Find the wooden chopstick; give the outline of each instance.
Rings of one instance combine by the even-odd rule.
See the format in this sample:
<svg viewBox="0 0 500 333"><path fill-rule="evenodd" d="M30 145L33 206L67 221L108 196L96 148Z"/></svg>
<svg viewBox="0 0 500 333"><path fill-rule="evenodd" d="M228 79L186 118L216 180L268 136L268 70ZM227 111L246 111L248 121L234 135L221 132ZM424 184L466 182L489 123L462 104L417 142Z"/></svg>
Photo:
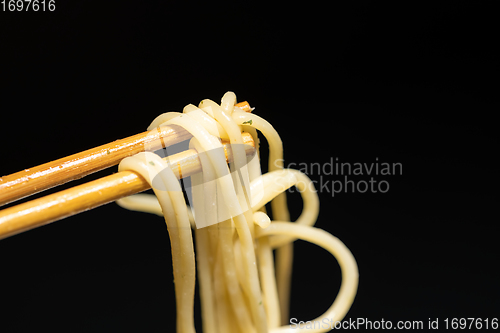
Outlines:
<svg viewBox="0 0 500 333"><path fill-rule="evenodd" d="M69 189L11 207L0 211L0 239L8 237L94 208L130 195L144 191L150 188L149 183L140 175L132 171L122 171ZM201 171L200 162L194 149L190 149L165 158L178 178L185 177ZM255 153L253 137L247 133L242 133L243 140L247 156L251 156ZM231 150L225 145L226 158L229 162L232 158Z"/></svg>
<svg viewBox="0 0 500 333"><path fill-rule="evenodd" d="M87 150L6 176L0 177L0 206L20 199L39 192L85 176L98 171L118 164L124 158L146 150L155 150L167 147L191 138L191 134L181 127L173 125L160 127L155 131L148 131ZM244 101L235 105L247 112L252 110L248 102Z"/></svg>
<svg viewBox="0 0 500 333"><path fill-rule="evenodd" d="M119 140L62 158L0 178L0 205L6 204L39 192L85 176L103 169L116 165L124 158L138 153L144 150L145 145L153 149L162 149L162 141L167 147L192 137L187 131L178 126L165 126L160 129L145 132L123 139Z"/></svg>

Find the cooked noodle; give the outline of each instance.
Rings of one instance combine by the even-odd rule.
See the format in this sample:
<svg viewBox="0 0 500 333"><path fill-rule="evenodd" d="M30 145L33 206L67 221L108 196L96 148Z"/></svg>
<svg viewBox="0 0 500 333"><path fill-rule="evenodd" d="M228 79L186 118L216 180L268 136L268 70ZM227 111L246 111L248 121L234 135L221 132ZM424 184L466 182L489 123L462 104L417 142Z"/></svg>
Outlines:
<svg viewBox="0 0 500 333"><path fill-rule="evenodd" d="M197 106L187 104L182 113L172 112L159 115L147 129L154 130L159 126L176 124L184 128L193 135L189 146L197 150L203 171L192 176L192 207L187 205L179 182L167 162L152 152L145 152L122 160L118 170L134 170L143 176L152 186L155 196L142 194L120 199L117 204L128 209L164 215L171 243L177 310L177 333L195 333L193 312L196 275L199 279L203 330L204 333L235 332L296 332L287 324L292 258L292 242L301 239L319 245L334 255L342 269L342 283L337 297L330 308L316 320L338 321L344 317L353 302L357 290L358 278L357 265L351 253L340 240L320 229L313 227L319 212L319 200L311 180L302 172L283 168L283 152L281 139L273 127L259 116L245 112L236 106L236 95L230 91L223 96L220 105L210 100L204 100ZM259 155L247 160L241 136L243 130L252 134L258 151L257 130L263 134L269 144L269 172L261 176ZM290 222L285 193L292 186L296 186L301 194L304 202L302 213L295 222ZM233 159L228 167L220 139L229 140ZM274 220L270 220L263 206L270 201ZM313 328L307 332L326 332L328 328ZM192 226L196 237L196 261L192 235ZM277 250L275 263L272 250ZM155 186L160 179L161 186Z"/></svg>

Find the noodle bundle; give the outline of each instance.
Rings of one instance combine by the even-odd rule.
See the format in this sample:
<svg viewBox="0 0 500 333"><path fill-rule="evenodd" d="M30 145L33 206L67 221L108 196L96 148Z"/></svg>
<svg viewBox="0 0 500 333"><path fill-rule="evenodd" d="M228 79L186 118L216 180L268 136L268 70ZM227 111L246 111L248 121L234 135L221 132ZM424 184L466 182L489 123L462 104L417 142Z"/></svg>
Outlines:
<svg viewBox="0 0 500 333"><path fill-rule="evenodd" d="M334 255L342 270L342 283L336 299L325 313L314 320L334 322L343 319L354 299L358 283L358 271L354 257L342 242L323 230L313 227L319 212L319 200L311 180L302 172L283 168L283 147L278 133L267 121L257 115L245 112L236 105L236 94L227 91L219 104L207 99L200 102L198 106L188 104L181 113L170 112L159 115L147 129L155 131L158 126L175 125L183 127L193 135L189 147L197 150L203 172L191 176L191 192L188 207L179 181L167 162L151 151L142 153L121 160L119 170L135 170L150 183L155 195L140 194L120 199L117 203L124 208L164 215L171 244L176 300L177 333L194 333L194 305L196 276L200 287L202 326L204 333L233 333L296 332L289 325L288 312L293 253L292 242L300 239L319 245ZM258 153L247 158L241 136L242 131L249 132L253 137L258 152L258 131L264 135L269 145L269 172L262 176ZM296 222L290 222L285 193L292 186L296 186L303 198L303 210ZM221 140L229 140L232 159L228 166ZM266 214L265 204L270 202L274 221ZM315 327L307 332L326 332L328 328ZM193 242L193 229L196 239L196 257ZM273 254L276 250L276 264Z"/></svg>

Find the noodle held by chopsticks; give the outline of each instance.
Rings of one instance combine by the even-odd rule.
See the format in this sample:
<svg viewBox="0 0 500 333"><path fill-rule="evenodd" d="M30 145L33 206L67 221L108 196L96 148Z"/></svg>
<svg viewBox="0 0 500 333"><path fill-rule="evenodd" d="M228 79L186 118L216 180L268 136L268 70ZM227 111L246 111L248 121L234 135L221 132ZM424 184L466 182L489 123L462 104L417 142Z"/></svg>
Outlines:
<svg viewBox="0 0 500 333"><path fill-rule="evenodd" d="M296 332L289 325L279 326L287 322L292 257L292 244L297 238L322 246L336 257L342 270L342 284L338 295L330 308L316 320L340 321L348 311L355 297L358 281L357 265L351 253L340 240L320 229L313 227L319 213L319 201L312 182L305 174L295 170L283 169L283 147L279 135L269 123L257 115L245 112L236 106L236 95L230 91L223 96L220 104L204 99L197 107L191 104L185 107L183 113L171 112L158 116L147 129L152 130L159 126L175 124L181 126L193 136L189 147L197 149L203 172L192 176L191 207L186 204L178 179L165 161L153 153L142 153L125 159L120 163L119 170L135 170L151 183L156 197L133 196L117 201L124 208L164 215L171 242L177 309L177 333L194 333L194 291L196 274L200 285L203 331L207 333L232 332ZM269 172L262 176L258 154L248 161L241 137L243 128L251 133L258 149L257 130L265 136L270 146ZM285 193L292 185L297 187L304 201L303 211L296 222L290 222ZM230 140L233 161L228 167L220 139ZM273 222L265 212L264 205L270 201L274 220ZM191 229L195 227L196 247L196 261ZM326 332L326 328L315 328L307 332ZM277 250L277 264L273 258L273 250ZM195 260L199 271L195 274ZM159 180L162 186L154 186Z"/></svg>

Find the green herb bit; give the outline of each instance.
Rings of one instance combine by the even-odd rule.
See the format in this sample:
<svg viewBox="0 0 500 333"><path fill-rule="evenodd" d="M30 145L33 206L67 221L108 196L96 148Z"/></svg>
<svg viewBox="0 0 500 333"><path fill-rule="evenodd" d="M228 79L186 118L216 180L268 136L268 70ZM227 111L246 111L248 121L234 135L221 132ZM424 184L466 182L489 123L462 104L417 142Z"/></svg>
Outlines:
<svg viewBox="0 0 500 333"><path fill-rule="evenodd" d="M149 164L153 166L155 165L153 161L149 161Z"/></svg>
<svg viewBox="0 0 500 333"><path fill-rule="evenodd" d="M249 120L242 123L243 124L247 124L252 125L253 121L252 119Z"/></svg>

